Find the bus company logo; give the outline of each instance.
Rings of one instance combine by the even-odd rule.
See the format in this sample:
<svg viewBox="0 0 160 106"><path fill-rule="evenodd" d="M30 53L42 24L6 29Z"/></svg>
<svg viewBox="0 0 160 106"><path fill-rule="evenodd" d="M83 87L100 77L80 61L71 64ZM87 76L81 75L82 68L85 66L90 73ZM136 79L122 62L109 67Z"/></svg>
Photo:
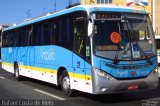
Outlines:
<svg viewBox="0 0 160 106"><path fill-rule="evenodd" d="M55 60L55 54L54 50L51 50L53 49L47 50L41 49L40 56L42 59L43 60L50 61Z"/></svg>
<svg viewBox="0 0 160 106"><path fill-rule="evenodd" d="M123 76L127 77L128 76L128 72L125 70L126 71L122 70L117 70L116 75L119 76Z"/></svg>
<svg viewBox="0 0 160 106"><path fill-rule="evenodd" d="M135 72L133 70L131 73L132 78L133 77L135 76Z"/></svg>

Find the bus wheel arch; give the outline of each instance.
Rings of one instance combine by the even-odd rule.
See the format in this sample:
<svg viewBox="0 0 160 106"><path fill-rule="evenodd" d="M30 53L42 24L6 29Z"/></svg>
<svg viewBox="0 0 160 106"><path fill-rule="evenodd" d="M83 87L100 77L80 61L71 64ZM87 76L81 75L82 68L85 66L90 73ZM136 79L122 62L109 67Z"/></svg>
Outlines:
<svg viewBox="0 0 160 106"><path fill-rule="evenodd" d="M71 90L70 78L67 70L65 69L67 68L61 67L58 69L58 74L57 72L58 78L57 76L58 80L58 85L60 85L62 90L63 91L65 95L70 96L72 96L73 92L72 88Z"/></svg>
<svg viewBox="0 0 160 106"><path fill-rule="evenodd" d="M59 67L57 74L57 85L60 86L61 84L61 79L63 71L66 71L66 68L64 67Z"/></svg>

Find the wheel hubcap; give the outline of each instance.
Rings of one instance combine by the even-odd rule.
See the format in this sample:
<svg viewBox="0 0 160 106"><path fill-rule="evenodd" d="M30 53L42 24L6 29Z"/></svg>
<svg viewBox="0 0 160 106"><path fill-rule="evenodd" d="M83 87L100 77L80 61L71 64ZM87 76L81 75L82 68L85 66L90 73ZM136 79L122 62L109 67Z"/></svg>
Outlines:
<svg viewBox="0 0 160 106"><path fill-rule="evenodd" d="M70 84L68 76L67 78L66 76L63 80L63 88L66 90L70 88Z"/></svg>

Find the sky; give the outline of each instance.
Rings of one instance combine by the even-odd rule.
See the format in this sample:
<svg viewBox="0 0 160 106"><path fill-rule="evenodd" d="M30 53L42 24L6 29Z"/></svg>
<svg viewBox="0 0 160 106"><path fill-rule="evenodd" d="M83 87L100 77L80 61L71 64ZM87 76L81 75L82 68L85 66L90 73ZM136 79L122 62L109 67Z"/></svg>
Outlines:
<svg viewBox="0 0 160 106"><path fill-rule="evenodd" d="M8 24L10 25L20 23L26 20L28 18L26 17L31 17L31 18L39 16L45 14L43 13L53 12L54 10L54 8L55 0L0 0L0 25L3 24ZM69 1L69 0L56 0L56 10L59 11L65 9L67 5L68 7ZM79 0L70 0L72 4L79 2Z"/></svg>

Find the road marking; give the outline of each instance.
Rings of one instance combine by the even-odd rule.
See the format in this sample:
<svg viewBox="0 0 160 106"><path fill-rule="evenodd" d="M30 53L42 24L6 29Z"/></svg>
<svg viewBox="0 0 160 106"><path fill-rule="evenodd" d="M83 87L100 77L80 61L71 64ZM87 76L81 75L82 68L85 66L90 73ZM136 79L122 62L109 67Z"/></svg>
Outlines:
<svg viewBox="0 0 160 106"><path fill-rule="evenodd" d="M4 77L0 76L0 79L6 79Z"/></svg>
<svg viewBox="0 0 160 106"><path fill-rule="evenodd" d="M60 97L46 92L38 89L33 89L36 91L44 94L57 99L62 100L67 100L65 99Z"/></svg>

